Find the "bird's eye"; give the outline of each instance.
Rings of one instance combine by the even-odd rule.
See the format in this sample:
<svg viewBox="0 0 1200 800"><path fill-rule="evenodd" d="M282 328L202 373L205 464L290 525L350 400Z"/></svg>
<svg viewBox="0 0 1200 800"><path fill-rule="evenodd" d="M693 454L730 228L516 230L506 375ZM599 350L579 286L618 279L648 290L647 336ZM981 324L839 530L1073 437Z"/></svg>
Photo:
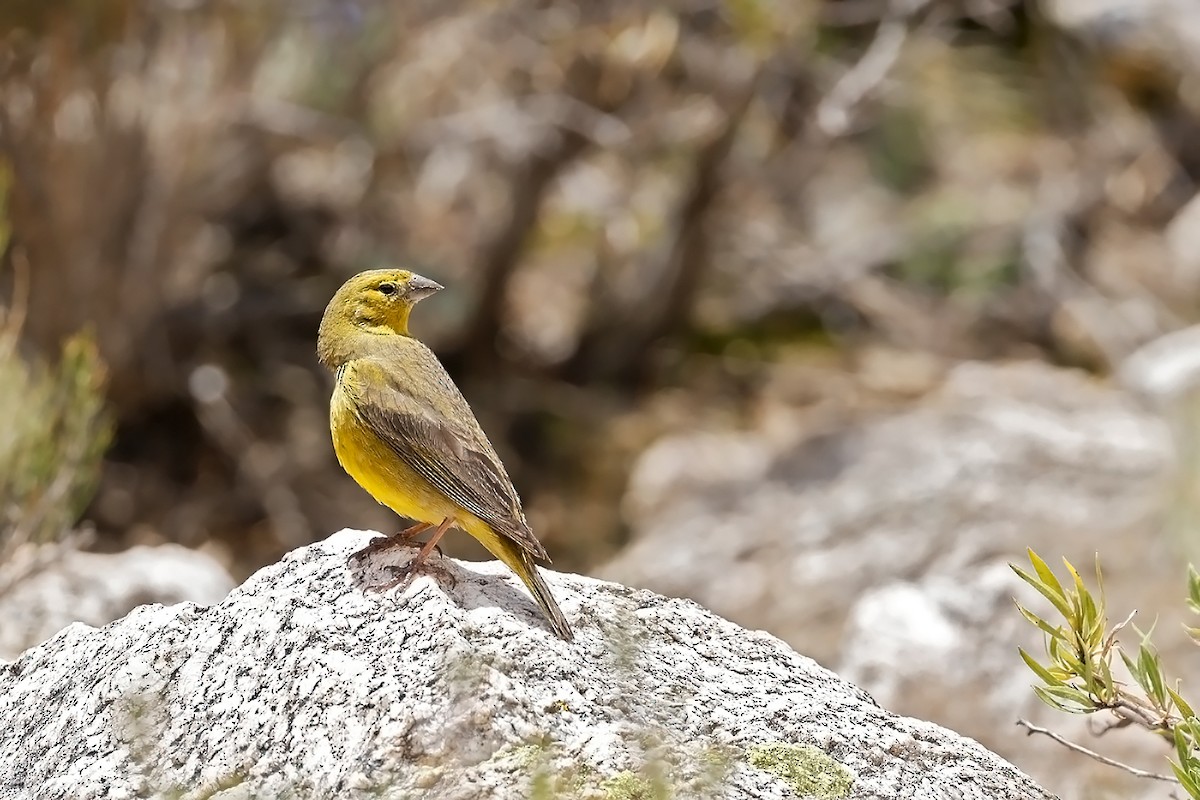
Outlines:
<svg viewBox="0 0 1200 800"><path fill-rule="evenodd" d="M396 293L397 289L397 284L390 282L387 282L380 284L378 288L380 292L386 295L392 295Z"/></svg>

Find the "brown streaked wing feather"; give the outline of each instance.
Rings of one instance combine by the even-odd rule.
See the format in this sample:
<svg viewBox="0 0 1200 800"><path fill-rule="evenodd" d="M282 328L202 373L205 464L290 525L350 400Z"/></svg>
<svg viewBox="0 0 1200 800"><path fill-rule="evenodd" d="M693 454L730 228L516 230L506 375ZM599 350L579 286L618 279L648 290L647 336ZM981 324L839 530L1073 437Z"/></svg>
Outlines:
<svg viewBox="0 0 1200 800"><path fill-rule="evenodd" d="M524 520L519 500L505 471L465 402L455 388L453 398L439 397L442 406L449 400L466 420L458 422L438 413L430 399L421 397L422 380L405 386L388 366L372 359L361 359L347 363L342 376L362 421L412 469L453 502L491 525L496 532L507 536L536 558L547 559L547 554Z"/></svg>

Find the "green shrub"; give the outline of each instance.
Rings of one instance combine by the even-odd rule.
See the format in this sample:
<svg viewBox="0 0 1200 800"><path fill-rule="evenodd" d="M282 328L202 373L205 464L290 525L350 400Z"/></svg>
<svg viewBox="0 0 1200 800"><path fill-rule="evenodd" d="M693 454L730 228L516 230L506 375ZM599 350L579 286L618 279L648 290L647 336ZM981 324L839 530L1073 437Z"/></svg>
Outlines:
<svg viewBox="0 0 1200 800"><path fill-rule="evenodd" d="M0 574L16 568L16 563L39 546L66 540L96 489L102 456L110 438L110 423L103 404L104 369L91 336L79 333L66 342L56 365L21 356L17 343L18 329L10 312L0 333L0 463ZM0 576L0 589L7 582Z"/></svg>
<svg viewBox="0 0 1200 800"><path fill-rule="evenodd" d="M1063 621L1056 625L1018 604L1019 612L1045 634L1046 658L1042 662L1021 648L1021 657L1042 683L1033 689L1042 701L1063 712L1081 714L1108 712L1116 717L1115 726L1136 725L1168 740L1175 749L1171 764L1176 779L1194 800L1200 800L1200 722L1191 705L1180 693L1179 683L1168 678L1149 634L1132 625L1132 614L1113 626L1108 620L1099 560L1095 567L1096 591L1089 589L1076 569L1064 559L1064 566L1071 579L1065 585L1033 550L1028 551L1033 573L1012 565L1018 576L1046 598ZM1030 732L1047 734L1072 749L1142 777L1162 777L1112 761L1022 720ZM1200 615L1200 573L1189 566L1188 607ZM1140 637L1136 654L1131 654L1118 642L1118 634L1128 627ZM1113 676L1114 657L1119 655L1137 687ZM1200 628L1187 628L1188 635L1200 643Z"/></svg>

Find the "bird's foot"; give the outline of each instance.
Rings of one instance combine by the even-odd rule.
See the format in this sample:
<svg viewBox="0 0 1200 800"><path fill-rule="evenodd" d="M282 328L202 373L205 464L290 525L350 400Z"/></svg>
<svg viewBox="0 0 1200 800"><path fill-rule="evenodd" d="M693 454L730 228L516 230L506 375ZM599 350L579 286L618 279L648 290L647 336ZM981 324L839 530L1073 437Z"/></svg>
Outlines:
<svg viewBox="0 0 1200 800"><path fill-rule="evenodd" d="M457 585L457 579L452 572L441 566L424 559L414 557L409 563L402 565L383 565L383 570L390 575L389 579L381 583L368 587L368 591L384 593L397 588L400 595L418 575L425 574L434 575L438 578L443 578L452 586Z"/></svg>
<svg viewBox="0 0 1200 800"><path fill-rule="evenodd" d="M429 566L426 559L435 548L442 555L437 543L453 522L453 518L447 517L438 525L429 541L420 546L418 553L405 566L385 565L384 569L392 575L392 579L368 588L373 591L385 592L397 587L403 591L417 574L426 570L435 571L448 578L452 584L456 582L455 578L442 568ZM379 552L401 544L413 547L412 537L432 526L426 523L418 523L394 537L389 537L371 543L353 556L355 560L364 558L374 552Z"/></svg>
<svg viewBox="0 0 1200 800"><path fill-rule="evenodd" d="M420 571L420 565L414 566L415 560L403 566L389 565L384 566L384 571L390 575L390 579L378 584L367 587L368 591L380 593L385 593L394 588L399 587L401 593L407 587Z"/></svg>
<svg viewBox="0 0 1200 800"><path fill-rule="evenodd" d="M395 536L381 536L373 539L368 545L353 553L349 558L349 560L358 564L362 564L369 558L374 555L402 545L417 546L401 540Z"/></svg>
<svg viewBox="0 0 1200 800"><path fill-rule="evenodd" d="M361 564L372 555L403 546L412 547L421 547L420 543L414 541L416 537L432 526L427 523L417 523L393 535L376 537L365 547L352 554L350 559L356 563Z"/></svg>

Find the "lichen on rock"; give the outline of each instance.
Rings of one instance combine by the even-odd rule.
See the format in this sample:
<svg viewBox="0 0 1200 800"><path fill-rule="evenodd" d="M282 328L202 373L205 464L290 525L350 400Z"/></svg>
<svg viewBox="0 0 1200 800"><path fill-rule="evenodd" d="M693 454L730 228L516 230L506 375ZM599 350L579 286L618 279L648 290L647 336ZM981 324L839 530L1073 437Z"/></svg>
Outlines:
<svg viewBox="0 0 1200 800"><path fill-rule="evenodd" d="M813 746L775 742L751 747L747 755L749 763L784 780L798 796L811 796L824 800L846 797L854 781L854 774L841 764Z"/></svg>

